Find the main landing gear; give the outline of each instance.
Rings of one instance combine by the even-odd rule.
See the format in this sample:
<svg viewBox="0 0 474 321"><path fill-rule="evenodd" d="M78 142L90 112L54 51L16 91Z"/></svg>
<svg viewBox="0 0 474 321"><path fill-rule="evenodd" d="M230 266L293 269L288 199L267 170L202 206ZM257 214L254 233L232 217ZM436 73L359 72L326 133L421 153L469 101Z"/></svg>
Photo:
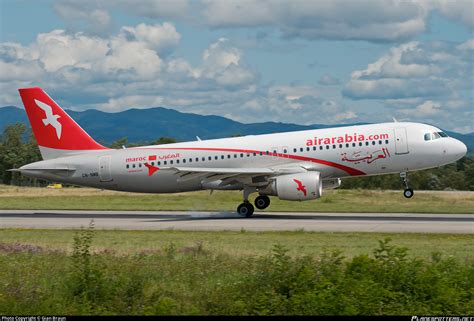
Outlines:
<svg viewBox="0 0 474 321"><path fill-rule="evenodd" d="M260 195L255 199L254 204L255 202L255 207L262 210L266 208L270 205L270 198L266 195Z"/></svg>
<svg viewBox="0 0 474 321"><path fill-rule="evenodd" d="M237 211L238 214L243 217L250 217L253 215L254 211L254 206L249 202L248 198L250 194L256 192L256 188L254 187L244 187L243 191L243 195L244 201L238 206ZM255 200L255 207L262 210L266 208L270 205L270 198L266 195L259 195Z"/></svg>
<svg viewBox="0 0 474 321"><path fill-rule="evenodd" d="M400 175L403 184L405 188L403 194L405 198L409 198L413 197L414 193L413 188L412 190L409 186L409 183L408 176L406 172L401 172Z"/></svg>

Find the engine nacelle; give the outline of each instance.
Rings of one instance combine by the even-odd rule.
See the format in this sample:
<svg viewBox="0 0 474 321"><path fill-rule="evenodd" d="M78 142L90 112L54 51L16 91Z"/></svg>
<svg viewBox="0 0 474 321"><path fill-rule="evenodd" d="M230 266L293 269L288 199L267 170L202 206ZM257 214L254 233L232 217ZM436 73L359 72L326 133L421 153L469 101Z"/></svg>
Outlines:
<svg viewBox="0 0 474 321"><path fill-rule="evenodd" d="M322 196L322 183L319 172L305 172L303 173L299 173L277 176L275 180L264 189L259 190L260 193L270 195L275 195L284 200L299 201L316 199Z"/></svg>

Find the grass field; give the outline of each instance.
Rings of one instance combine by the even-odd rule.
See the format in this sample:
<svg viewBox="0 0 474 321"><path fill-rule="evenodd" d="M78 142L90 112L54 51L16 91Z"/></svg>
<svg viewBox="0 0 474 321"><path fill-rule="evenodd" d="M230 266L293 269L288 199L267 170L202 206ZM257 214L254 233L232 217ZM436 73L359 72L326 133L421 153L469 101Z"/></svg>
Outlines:
<svg viewBox="0 0 474 321"><path fill-rule="evenodd" d="M275 244L283 244L292 256L307 255L320 255L323 251L339 249L343 251L345 256L350 257L370 252L376 246L378 241L388 237L392 239L394 244L406 247L410 250L409 255L415 257L430 258L432 253L439 252L445 256L450 256L463 261L474 261L474 235L453 235L419 234L410 233L404 234L372 233L322 233L298 231L292 232L255 232L243 231L239 232L225 231L219 232L189 231L125 231L95 230L94 250L99 253L103 252L114 253L118 255L128 255L140 253L162 253L166 247L172 246L181 251L185 251L201 245L205 250L218 255L224 254L239 257L263 255L269 254ZM57 251L68 253L72 250L72 240L77 231L69 230L6 229L0 229L0 244L38 246L49 251Z"/></svg>
<svg viewBox="0 0 474 321"><path fill-rule="evenodd" d="M0 235L0 314L52 315L112 314L125 315L145 314L158 315L344 315L468 315L474 312L473 290L474 280L473 235L376 234L372 233L250 232L106 231L34 230L2 229ZM391 243L377 242L387 237L392 237Z"/></svg>
<svg viewBox="0 0 474 321"><path fill-rule="evenodd" d="M241 202L242 193L234 191L215 191L212 195L207 191L172 194L142 194L108 191L86 188L70 188L56 189L15 187L0 185L0 209L40 209L101 210L166 210L219 211L234 211L237 205ZM426 191L415 191L415 196L411 199L405 199L400 191L352 190L329 190L324 192L323 197L315 201L299 202L280 201L276 196L271 198L272 202L268 210L273 211L330 212L385 212L434 213L474 213L474 192Z"/></svg>

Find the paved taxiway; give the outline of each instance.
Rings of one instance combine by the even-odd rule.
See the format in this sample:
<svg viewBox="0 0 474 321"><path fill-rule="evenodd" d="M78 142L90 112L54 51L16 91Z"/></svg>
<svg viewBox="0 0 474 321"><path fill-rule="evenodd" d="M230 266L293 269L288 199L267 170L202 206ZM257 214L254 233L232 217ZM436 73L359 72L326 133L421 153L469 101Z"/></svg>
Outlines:
<svg viewBox="0 0 474 321"><path fill-rule="evenodd" d="M92 218L97 229L108 229L193 230L228 230L271 231L296 230L338 232L389 232L454 233L474 234L474 215L466 214L421 214L399 213L299 213L265 212L258 212L250 219L238 217L236 213L228 212L179 212L163 211L157 212L103 211L30 210L0 210L0 228L56 228L60 229L77 228L88 225Z"/></svg>

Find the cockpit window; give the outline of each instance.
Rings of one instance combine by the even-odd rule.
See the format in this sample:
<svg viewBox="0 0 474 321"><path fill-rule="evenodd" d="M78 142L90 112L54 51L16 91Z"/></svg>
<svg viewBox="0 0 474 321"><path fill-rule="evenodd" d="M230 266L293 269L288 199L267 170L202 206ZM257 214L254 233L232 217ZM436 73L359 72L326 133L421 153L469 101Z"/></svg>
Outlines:
<svg viewBox="0 0 474 321"><path fill-rule="evenodd" d="M440 132L436 132L442 137L449 137L447 134L441 131Z"/></svg>
<svg viewBox="0 0 474 321"><path fill-rule="evenodd" d="M436 132L434 132L433 135L433 139L438 139L442 137Z"/></svg>
<svg viewBox="0 0 474 321"><path fill-rule="evenodd" d="M424 140L427 141L431 140L431 133L426 133L424 136Z"/></svg>

